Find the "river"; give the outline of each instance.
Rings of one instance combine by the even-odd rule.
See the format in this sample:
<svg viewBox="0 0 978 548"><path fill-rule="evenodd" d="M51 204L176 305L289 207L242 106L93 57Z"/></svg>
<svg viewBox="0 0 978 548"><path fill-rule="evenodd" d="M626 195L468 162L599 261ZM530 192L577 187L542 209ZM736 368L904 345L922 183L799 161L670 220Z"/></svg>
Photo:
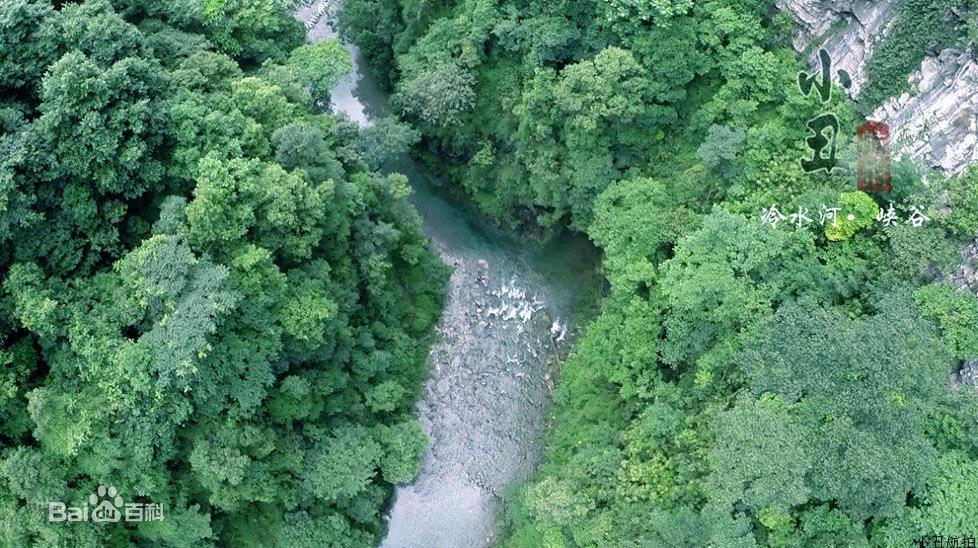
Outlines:
<svg viewBox="0 0 978 548"><path fill-rule="evenodd" d="M598 287L597 252L583 237L564 236L543 244L525 242L493 227L467 205L447 196L421 167L405 156L387 168L408 175L413 189L413 201L422 216L424 230L442 260L453 267L443 316L436 328L438 339L430 351L430 374L415 412L431 441L415 483L397 488L386 518L388 530L382 548L475 548L492 545L505 487L530 479L540 459L549 416L550 396L561 358L570 351L582 302ZM354 59L354 72L332 91L332 108L364 127L386 113L385 97L362 71L355 46L347 45ZM297 11L298 19L307 23L310 41L337 36L332 24L339 1L315 1Z"/></svg>

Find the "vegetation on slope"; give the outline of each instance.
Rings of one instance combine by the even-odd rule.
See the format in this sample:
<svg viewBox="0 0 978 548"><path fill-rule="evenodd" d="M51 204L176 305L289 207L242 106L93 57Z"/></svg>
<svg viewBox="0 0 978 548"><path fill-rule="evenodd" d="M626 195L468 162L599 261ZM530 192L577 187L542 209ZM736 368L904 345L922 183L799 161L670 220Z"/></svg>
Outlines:
<svg viewBox="0 0 978 548"><path fill-rule="evenodd" d="M321 111L330 87L351 63L335 42L303 47L303 27L276 0L233 1L92 0L75 3L5 0L0 2L0 425L0 537L2 546L372 546L383 532L380 513L394 485L412 481L427 440L410 412L425 373L426 335L440 312L445 269L429 250L403 176L380 177L374 170L387 153L380 139L361 138L355 126ZM125 501L163 504L164 520L105 524L48 522L48 502L82 506L101 483L115 488Z"/></svg>
<svg viewBox="0 0 978 548"><path fill-rule="evenodd" d="M555 399L555 424L545 461L534 481L509 495L505 547L770 546L908 546L921 535L967 536L975 522L969 475L978 464L975 392L949 387L949 376L965 358L978 356L978 300L934 281L961 261L960 241L974 236L978 173L947 181L933 175L925 186L913 165L894 164L892 193L858 193L853 172L804 173L799 160L809 156L806 122L826 111L839 115L839 165L854 167L853 135L861 120L837 88L829 104L802 95L796 83L801 66L789 46L790 26L763 0L562 0L535 2L524 0L346 0L345 32L364 46L376 71L389 75L395 106L424 133L416 152L503 224L584 230L605 253L604 266L611 288L600 314L567 362ZM757 221L773 203L785 215L802 212L813 221L796 228L788 217L775 228ZM821 207L841 207L839 225L820 222ZM892 202L901 219L891 225L873 219ZM906 222L914 205L931 219L915 227ZM954 213L938 208L945 189Z"/></svg>

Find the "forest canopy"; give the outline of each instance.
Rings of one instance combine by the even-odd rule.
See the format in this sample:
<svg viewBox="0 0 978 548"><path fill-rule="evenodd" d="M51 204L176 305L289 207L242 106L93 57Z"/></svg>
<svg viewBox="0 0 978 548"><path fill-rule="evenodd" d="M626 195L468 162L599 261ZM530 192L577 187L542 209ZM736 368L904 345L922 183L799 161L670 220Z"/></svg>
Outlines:
<svg viewBox="0 0 978 548"><path fill-rule="evenodd" d="M974 239L978 169L952 178L894 159L890 192L859 190L853 174L842 169L807 172L800 160L811 157L809 123L828 110L838 122L838 158L854 159L854 136L864 113L885 99L932 48L968 44L978 19L973 1L896 1L900 18L869 64L871 83L858 106L836 85L824 99L799 87L799 72L811 70L791 48L794 23L768 0L558 0L540 3L522 0L345 0L343 32L366 52L369 65L392 92L394 106L423 133L415 155L501 224L543 234L568 229L586 234L604 253L603 270L609 284L600 311L563 367L545 460L534 481L509 493L501 545L519 548L690 546L911 546L916 538L974 536L973 481L965 478L978 465L975 390L956 381L963 362L978 357L978 300L958 287L962 244Z"/></svg>
<svg viewBox="0 0 978 548"><path fill-rule="evenodd" d="M39 0L1 0L0 5L0 495L0 537L2 546L371 546L380 541L381 511L394 486L413 480L427 439L410 412L425 374L428 332L440 313L445 269L428 248L403 175L379 176L376 160L394 151L360 137L355 125L326 111L329 89L352 64L337 41L304 46L304 29L277 0L227 1L96 0L56 4ZM106 526L48 521L50 500L81 507L102 483L130 501L163 505L164 519Z"/></svg>
<svg viewBox="0 0 978 548"><path fill-rule="evenodd" d="M308 45L291 0L0 0L0 538L5 546L266 546L354 548L378 545L393 487L413 481L428 442L413 411L448 273L423 234L406 176L381 171L385 159L407 151L497 224L538 237L572 230L602 250L605 285L600 307L562 366L544 460L533 479L506 492L498 544L514 548L686 546L747 547L911 546L920 537L977 535L978 398L960 371L978 357L978 299L959 280L969 269L961 247L978 233L978 167L952 177L894 158L889 192L860 189L846 169L805 170L813 122L830 110L838 127L838 159L851 162L866 112L896 92L929 49L975 43L978 16L974 1L898 0L898 19L868 64L869 83L859 104L837 86L806 94L798 73L811 70L792 49L792 20L769 0L344 0L339 22L344 38L356 43L398 116L369 133L330 111L330 91L353 63L336 39ZM165 519L100 526L48 520L51 500L78 507L111 493L165 507Z"/></svg>

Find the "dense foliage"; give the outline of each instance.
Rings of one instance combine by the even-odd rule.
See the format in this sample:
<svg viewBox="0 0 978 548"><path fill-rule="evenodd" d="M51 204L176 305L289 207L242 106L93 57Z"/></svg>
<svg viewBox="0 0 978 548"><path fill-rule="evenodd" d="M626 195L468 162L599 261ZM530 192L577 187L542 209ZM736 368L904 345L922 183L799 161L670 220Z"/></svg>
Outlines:
<svg viewBox="0 0 978 548"><path fill-rule="evenodd" d="M0 0L0 546L369 546L377 543L383 526L379 515L395 484L412 481L427 440L410 412L425 373L427 331L439 314L445 273L423 237L404 176L379 176L375 170L386 154L402 152L321 110L331 85L351 66L345 50L334 42L303 46L303 28L277 0L93 0L71 3L36 0ZM107 525L48 522L50 500L81 507L100 484L114 487L127 501L163 504L165 520Z"/></svg>
<svg viewBox="0 0 978 548"><path fill-rule="evenodd" d="M790 48L791 24L765 0L557 0L546 2L519 0L346 0L345 32L369 53L371 66L388 76L395 106L424 133L417 154L504 225L585 231L602 250L609 289L602 309L567 362L555 399L555 426L543 466L534 482L510 494L506 519L506 547L779 546L908 546L921 535L974 535L974 471L978 464L975 392L948 381L964 359L978 356L978 300L937 281L961 262L960 242L975 235L978 173L946 181L932 173L926 186L912 164L895 164L892 193L859 193L851 172L805 173L798 160L809 156L806 122L824 111L839 115L839 162L852 168L854 130L862 121L838 88L827 105L800 93L796 74L805 68ZM814 220L800 228L786 218L775 228L757 221L773 203L786 215L802 211ZM902 219L890 226L874 218L893 201ZM820 206L840 207L839 223L820 223ZM917 227L905 222L914 204L931 219ZM925 2L929 13L942 13L948 2Z"/></svg>

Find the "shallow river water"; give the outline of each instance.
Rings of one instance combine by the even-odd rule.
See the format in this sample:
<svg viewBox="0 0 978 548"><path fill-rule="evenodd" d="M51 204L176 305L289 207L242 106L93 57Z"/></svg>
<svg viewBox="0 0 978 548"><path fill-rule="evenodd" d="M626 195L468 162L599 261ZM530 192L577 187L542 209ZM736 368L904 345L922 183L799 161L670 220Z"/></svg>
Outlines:
<svg viewBox="0 0 978 548"><path fill-rule="evenodd" d="M383 548L475 548L491 545L505 487L528 480L539 461L548 420L550 397L559 360L568 353L574 335L571 326L583 297L595 288L597 256L593 248L582 238L564 237L544 245L525 243L491 227L466 205L446 197L420 167L405 156L389 168L409 176L414 191L413 200L422 217L424 229L443 261L453 267L444 313L436 329L439 336L430 353L430 375L415 411L431 441L416 482L398 488L386 517L388 529ZM355 47L347 45L354 57L355 71L332 92L332 107L364 127L385 113L385 100L367 76L361 73ZM307 24L310 41L336 36L332 25L339 2L319 0L300 9L296 16Z"/></svg>

